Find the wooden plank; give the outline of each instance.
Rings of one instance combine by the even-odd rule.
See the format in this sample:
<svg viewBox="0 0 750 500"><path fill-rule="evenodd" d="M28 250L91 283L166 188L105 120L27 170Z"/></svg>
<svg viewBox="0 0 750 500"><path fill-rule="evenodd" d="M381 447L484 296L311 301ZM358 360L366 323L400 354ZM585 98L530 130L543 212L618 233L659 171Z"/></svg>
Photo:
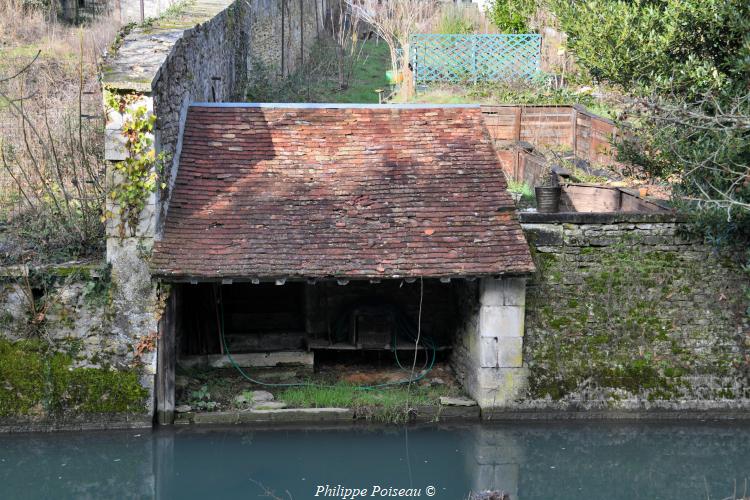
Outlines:
<svg viewBox="0 0 750 500"><path fill-rule="evenodd" d="M573 154L577 156L577 120L578 112L574 107L571 112L570 122L571 124L570 129L571 127L571 141Z"/></svg>
<svg viewBox="0 0 750 500"><path fill-rule="evenodd" d="M308 349L313 350L382 350L389 351L393 348L389 345L381 348L365 347L360 344L355 345L348 343L330 343L324 340L310 340L308 344ZM401 351L414 351L415 347L414 343L404 341L397 343L396 350ZM448 346L440 346L435 348L436 351L441 351L449 349L451 348ZM428 349L421 345L416 348L419 350L423 350Z"/></svg>
<svg viewBox="0 0 750 500"><path fill-rule="evenodd" d="M176 334L178 303L181 290L180 285L174 285L166 302L165 309L158 324L159 337L157 347L156 405L157 421L159 425L170 425L174 423L175 394Z"/></svg>
<svg viewBox="0 0 750 500"><path fill-rule="evenodd" d="M563 187L563 191L576 212L614 212L619 210L621 193L618 189L598 186L576 185L567 185Z"/></svg>

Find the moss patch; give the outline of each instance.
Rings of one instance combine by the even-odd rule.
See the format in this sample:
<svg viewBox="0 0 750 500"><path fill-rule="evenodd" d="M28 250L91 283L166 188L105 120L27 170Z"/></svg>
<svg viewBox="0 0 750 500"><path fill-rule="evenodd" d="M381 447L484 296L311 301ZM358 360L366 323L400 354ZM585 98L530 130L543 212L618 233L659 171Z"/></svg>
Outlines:
<svg viewBox="0 0 750 500"><path fill-rule="evenodd" d="M0 339L0 416L7 417L29 416L44 417L61 417L73 415L95 413L135 413L143 411L148 391L140 385L137 370L118 371L95 368L72 368L72 357L67 353L52 352L47 345L39 341L20 341L13 343Z"/></svg>

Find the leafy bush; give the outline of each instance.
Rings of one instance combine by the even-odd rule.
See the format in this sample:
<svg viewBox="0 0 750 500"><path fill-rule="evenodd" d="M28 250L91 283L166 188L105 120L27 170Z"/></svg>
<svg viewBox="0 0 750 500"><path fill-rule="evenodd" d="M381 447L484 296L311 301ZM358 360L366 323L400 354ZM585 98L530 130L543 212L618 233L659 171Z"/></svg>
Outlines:
<svg viewBox="0 0 750 500"><path fill-rule="evenodd" d="M628 111L633 132L620 147L620 158L642 165L651 173L669 180L677 187L674 191L684 209L695 216L707 239L715 243L732 241L742 246L750 237L750 184L747 167L750 157L750 96L747 85L750 68L750 3L743 0L546 0L568 38L568 47L581 67L593 78L619 85L635 98ZM716 225L718 214L723 214L724 224ZM721 227L720 236L711 228Z"/></svg>
<svg viewBox="0 0 750 500"><path fill-rule="evenodd" d="M744 0L549 0L550 6L568 37L568 47L575 55L577 61L592 77L621 85L631 90L634 83L642 90L649 91L654 89L695 96L707 90L728 87L745 80L750 68L750 46L746 38L750 25L750 4Z"/></svg>
<svg viewBox="0 0 750 500"><path fill-rule="evenodd" d="M541 77L530 83L526 82L508 83L498 82L478 83L467 88L467 95L470 99L500 103L548 105L592 104L597 101L588 93L577 93L566 87L557 88L545 83Z"/></svg>
<svg viewBox="0 0 750 500"><path fill-rule="evenodd" d="M495 0L488 9L487 15L490 20L501 32L510 33L528 33L532 32L530 21L536 10L537 5L535 0Z"/></svg>

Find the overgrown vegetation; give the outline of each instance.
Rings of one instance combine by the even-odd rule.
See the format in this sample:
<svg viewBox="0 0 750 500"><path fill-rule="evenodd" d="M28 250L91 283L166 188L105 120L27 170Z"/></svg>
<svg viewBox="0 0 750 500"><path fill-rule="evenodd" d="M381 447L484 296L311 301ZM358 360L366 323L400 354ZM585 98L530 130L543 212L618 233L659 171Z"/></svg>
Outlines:
<svg viewBox="0 0 750 500"><path fill-rule="evenodd" d="M480 32L482 28L487 23L482 18L481 14L475 6L471 4L457 3L442 3L439 7L439 11L435 18L431 31L438 34L471 34Z"/></svg>
<svg viewBox="0 0 750 500"><path fill-rule="evenodd" d="M67 417L83 414L112 413L141 413L149 392L140 385L137 370L124 371L95 368L72 368L72 356L66 353L55 352L45 342L34 340L24 340L13 343L0 339L0 379L3 383L0 387L0 417L19 417L54 418Z"/></svg>
<svg viewBox="0 0 750 500"><path fill-rule="evenodd" d="M581 104L587 106L605 108L589 91L578 92L567 87L559 87L552 85L550 81L543 77L529 82L480 82L475 84L469 83L457 85L435 85L426 90L422 91L416 96L415 101L419 102L442 103L475 103L498 104L561 105Z"/></svg>
<svg viewBox="0 0 750 500"><path fill-rule="evenodd" d="M113 36L118 24L105 17L83 30L60 24L55 21L54 11L26 3L5 0L0 5L0 122L0 218L4 223L1 258L4 262L66 260L99 254L103 247L103 132L99 86L96 76L97 59Z"/></svg>
<svg viewBox="0 0 750 500"><path fill-rule="evenodd" d="M526 182L509 179L507 191L518 196L517 205L520 209L520 205L527 206L535 206L536 202L535 192L533 186Z"/></svg>
<svg viewBox="0 0 750 500"><path fill-rule="evenodd" d="M323 408L328 407L349 408L353 410L357 418L386 423L398 423L410 420L412 410L428 407L438 408L440 396L461 396L462 392L454 381L447 367L438 364L423 379L410 385L393 383L408 378L408 373L394 369L382 369L367 365L321 365L315 373L272 370L253 370L254 375L262 380L276 383L307 384L300 386L259 386L246 381L233 369L207 369L199 368L181 371L178 378L189 382L177 391L178 405L187 404L194 411L210 411L245 410L252 406L262 409L263 402L252 404L254 391L271 391L274 396L274 403L283 402L288 408Z"/></svg>
<svg viewBox="0 0 750 500"><path fill-rule="evenodd" d="M523 33L529 33L534 31L531 25L530 21L535 13L537 6L536 0L496 0L488 6L487 15L492 22L501 32L514 34Z"/></svg>
<svg viewBox="0 0 750 500"><path fill-rule="evenodd" d="M526 31L544 28L542 21L563 32L567 38L561 50L570 53L575 61L577 76L559 75L565 80L593 85L619 98L617 117L629 132L619 146L620 160L634 164L650 175L669 181L674 185L675 202L696 220L696 227L708 229L706 236L712 241L742 249L750 241L750 90L747 85L750 71L750 3L740 0L496 0L490 12L497 26Z"/></svg>
<svg viewBox="0 0 750 500"><path fill-rule="evenodd" d="M248 101L259 102L319 102L342 103L378 103L378 96L375 90L382 89L387 95L388 83L384 74L389 64L388 48L386 44L372 40L359 41L358 58L354 61L350 77L345 89L340 88L335 44L332 39L323 38L315 44L302 67L283 80L278 80L272 77L268 68L257 67L251 74L253 78L249 83L246 95Z"/></svg>
<svg viewBox="0 0 750 500"><path fill-rule="evenodd" d="M122 95L106 92L105 103L109 109L114 109L121 113L127 112L127 117L123 123L122 132L125 138L126 159L115 165L116 175L120 176L120 182L115 183L110 193L110 198L117 205L117 214L105 213L106 218L117 217L120 237L124 238L128 227L130 236L136 236L141 214L146 205L149 195L158 189L158 182L165 160L163 152L157 155L153 147L153 132L156 116L143 104L137 105L141 96L137 94Z"/></svg>

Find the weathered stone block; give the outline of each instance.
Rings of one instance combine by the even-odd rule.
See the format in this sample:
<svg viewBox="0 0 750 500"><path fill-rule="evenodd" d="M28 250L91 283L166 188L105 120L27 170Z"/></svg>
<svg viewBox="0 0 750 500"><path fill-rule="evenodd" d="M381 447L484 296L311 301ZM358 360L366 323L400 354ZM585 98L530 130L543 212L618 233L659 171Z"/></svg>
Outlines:
<svg viewBox="0 0 750 500"><path fill-rule="evenodd" d="M501 368L491 369L480 369L477 374L476 385L469 388L469 393L479 404L483 411L483 418L491 418L484 411L486 409L506 407L523 395L528 385L528 370L524 368Z"/></svg>
<svg viewBox="0 0 750 500"><path fill-rule="evenodd" d="M484 306L480 309L479 318L479 331L481 337L522 337L524 330L524 316L525 308L522 306Z"/></svg>
<svg viewBox="0 0 750 500"><path fill-rule="evenodd" d="M533 244L539 246L555 246L563 244L563 227L558 224L522 224L522 228L526 234L529 241Z"/></svg>
<svg viewBox="0 0 750 500"><path fill-rule="evenodd" d="M521 306L525 305L525 296L526 278L513 278L509 277L500 279L482 279L480 285L480 304L488 306L499 306L506 305Z"/></svg>
<svg viewBox="0 0 750 500"><path fill-rule="evenodd" d="M479 365L483 368L494 368L498 366L498 340L494 337L480 339L479 360Z"/></svg>
<svg viewBox="0 0 750 500"><path fill-rule="evenodd" d="M522 350L523 342L523 337L506 337L499 340L497 346L498 350L497 357L498 366L502 368L516 368L522 366L523 356Z"/></svg>

